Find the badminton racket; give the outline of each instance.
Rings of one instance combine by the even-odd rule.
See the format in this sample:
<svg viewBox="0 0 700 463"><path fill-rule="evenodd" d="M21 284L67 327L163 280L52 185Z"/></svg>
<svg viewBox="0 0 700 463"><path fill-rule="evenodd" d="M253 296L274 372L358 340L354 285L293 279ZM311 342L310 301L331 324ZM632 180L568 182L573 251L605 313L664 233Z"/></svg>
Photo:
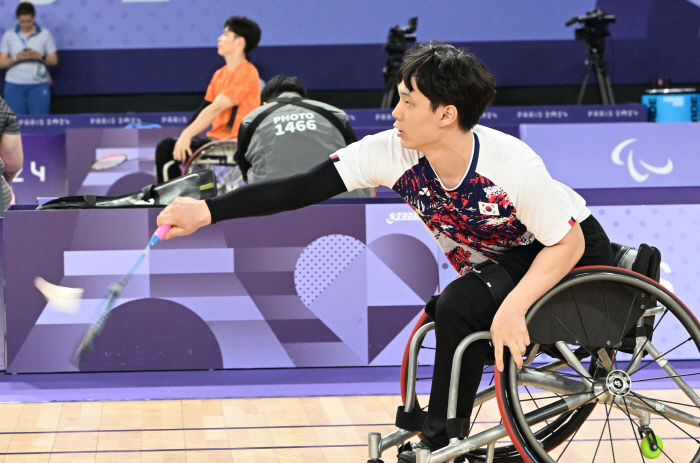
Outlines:
<svg viewBox="0 0 700 463"><path fill-rule="evenodd" d="M133 158L129 158L126 154L120 153L116 153L103 156L99 158L91 164L91 169L96 171L112 169L128 161L139 161L154 160L155 156Z"/></svg>
<svg viewBox="0 0 700 463"><path fill-rule="evenodd" d="M90 326L84 336L77 348L70 361L71 367L77 371L79 370L80 362L84 356L92 350L95 341L102 331L106 321L115 303L121 292L152 247L165 236L171 227L170 225L161 225L152 236L148 244L124 276L117 282L112 283L109 287L107 294L95 311L91 320Z"/></svg>

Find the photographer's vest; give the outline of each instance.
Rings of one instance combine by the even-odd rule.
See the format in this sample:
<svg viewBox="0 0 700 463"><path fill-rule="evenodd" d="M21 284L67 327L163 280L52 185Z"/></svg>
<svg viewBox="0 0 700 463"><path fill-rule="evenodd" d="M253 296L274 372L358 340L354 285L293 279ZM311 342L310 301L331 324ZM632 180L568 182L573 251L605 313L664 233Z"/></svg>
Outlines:
<svg viewBox="0 0 700 463"><path fill-rule="evenodd" d="M301 173L322 162L327 160L329 155L355 141L356 137L349 125L331 110L338 110L322 103L297 97L286 97L294 93L285 93L274 102L264 106L260 112L250 114L243 122L237 155L242 172L249 183L275 178L282 178L297 173ZM343 194L342 197L367 197L370 193L364 189Z"/></svg>

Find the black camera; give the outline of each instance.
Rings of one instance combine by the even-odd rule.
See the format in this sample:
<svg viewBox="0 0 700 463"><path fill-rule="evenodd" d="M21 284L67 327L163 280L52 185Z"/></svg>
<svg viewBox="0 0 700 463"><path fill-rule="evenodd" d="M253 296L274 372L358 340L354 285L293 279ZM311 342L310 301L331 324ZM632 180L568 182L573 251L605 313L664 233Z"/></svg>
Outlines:
<svg viewBox="0 0 700 463"><path fill-rule="evenodd" d="M409 19L408 26L402 27L398 25L390 29L387 41L384 46L384 49L391 55L404 54L406 50L408 42L416 42L416 36L411 34L416 31L418 17L413 18Z"/></svg>
<svg viewBox="0 0 700 463"><path fill-rule="evenodd" d="M602 9L596 7L588 12L584 15L571 18L566 22L566 26L570 26L575 23L581 23L583 26L575 30L575 39L583 41L591 46L602 50L604 47L604 39L611 34L608 28L609 24L615 22L615 16L606 14Z"/></svg>
<svg viewBox="0 0 700 463"><path fill-rule="evenodd" d="M388 108L394 106L398 99L398 94L396 88L396 77L403 60L408 44L416 42L416 36L412 34L416 31L418 18L414 17L409 19L408 26L402 27L397 25L391 28L386 42L384 48L390 56L383 71L385 82L385 90L381 105L382 108Z"/></svg>

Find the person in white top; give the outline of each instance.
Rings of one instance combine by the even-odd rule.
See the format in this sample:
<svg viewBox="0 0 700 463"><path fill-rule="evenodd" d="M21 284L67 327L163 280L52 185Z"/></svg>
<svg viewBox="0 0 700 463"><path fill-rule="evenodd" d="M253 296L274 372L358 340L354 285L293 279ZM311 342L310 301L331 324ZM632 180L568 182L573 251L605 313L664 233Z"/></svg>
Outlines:
<svg viewBox="0 0 700 463"><path fill-rule="evenodd" d="M503 370L503 349L507 346L519 368L530 341L525 322L525 312L576 265L613 265L612 249L605 233L577 193L551 178L540 158L521 140L475 124L495 96L495 79L472 53L433 41L413 48L407 53L397 76L399 102L393 112L395 129L367 137L332 154L329 160L301 175L249 185L205 202L180 197L160 213L157 223L173 225L166 239L191 233L199 227L225 219L268 214L310 205L347 190L384 185L392 188L415 210L457 271L462 275L426 303L426 311L436 323L436 353L428 413L422 425L422 442L404 447L398 457L400 462L415 462L415 449L422 446L435 450L447 445L450 437L464 437L468 432L469 418L485 362L494 354L497 369ZM458 435L449 436L446 421L451 364L456 347L470 333L491 329L494 353L485 340L470 345L463 358L458 398Z"/></svg>
<svg viewBox="0 0 700 463"><path fill-rule="evenodd" d="M22 2L17 6L16 15L19 24L14 28L7 30L0 41L0 69L6 69L4 93L5 100L15 114L48 114L50 110L50 76L47 67L58 65L57 52L53 37L47 29L39 26L34 20L36 14L34 6L29 2Z"/></svg>

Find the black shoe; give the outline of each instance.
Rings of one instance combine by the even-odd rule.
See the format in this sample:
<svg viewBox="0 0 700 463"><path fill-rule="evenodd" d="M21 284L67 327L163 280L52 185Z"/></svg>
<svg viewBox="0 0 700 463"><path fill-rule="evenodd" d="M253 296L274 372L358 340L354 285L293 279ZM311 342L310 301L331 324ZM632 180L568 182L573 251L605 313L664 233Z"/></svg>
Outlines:
<svg viewBox="0 0 700 463"><path fill-rule="evenodd" d="M416 463L416 451L419 449L430 449L427 445L421 442L415 443L407 442L399 448L400 453L397 455L398 459L398 463Z"/></svg>

